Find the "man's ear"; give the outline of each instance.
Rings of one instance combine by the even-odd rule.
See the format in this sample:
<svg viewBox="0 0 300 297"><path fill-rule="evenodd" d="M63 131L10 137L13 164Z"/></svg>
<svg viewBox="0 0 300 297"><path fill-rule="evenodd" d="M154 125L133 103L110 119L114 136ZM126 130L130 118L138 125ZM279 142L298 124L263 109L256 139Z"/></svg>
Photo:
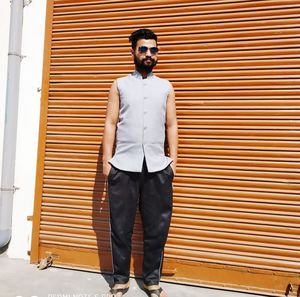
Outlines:
<svg viewBox="0 0 300 297"><path fill-rule="evenodd" d="M135 49L131 49L131 56L134 56L135 51L133 50Z"/></svg>

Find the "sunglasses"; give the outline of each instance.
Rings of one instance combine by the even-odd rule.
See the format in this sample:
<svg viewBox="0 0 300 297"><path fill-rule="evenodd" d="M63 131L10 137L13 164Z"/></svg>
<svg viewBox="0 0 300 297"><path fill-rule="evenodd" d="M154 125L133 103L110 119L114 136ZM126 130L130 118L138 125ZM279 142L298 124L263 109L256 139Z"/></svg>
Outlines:
<svg viewBox="0 0 300 297"><path fill-rule="evenodd" d="M156 47L151 47L149 48L145 46L140 46L138 49L139 53L143 54L147 53L148 50L150 50L150 52L152 55L156 55L158 52L158 48Z"/></svg>

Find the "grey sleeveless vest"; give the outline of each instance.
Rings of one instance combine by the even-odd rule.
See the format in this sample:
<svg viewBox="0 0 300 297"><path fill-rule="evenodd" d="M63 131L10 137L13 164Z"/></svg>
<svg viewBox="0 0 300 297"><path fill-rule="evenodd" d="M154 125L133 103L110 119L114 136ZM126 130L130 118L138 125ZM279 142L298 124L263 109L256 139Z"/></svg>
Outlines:
<svg viewBox="0 0 300 297"><path fill-rule="evenodd" d="M117 79L117 84L120 96L120 100L119 121L117 125L116 138L116 148L115 153L109 161L112 165L122 170L134 172L141 172L144 158L147 166L148 172L154 172L162 170L170 164L173 160L169 157L165 155L164 149L165 133L166 111L166 104L170 89L170 84L168 80L162 79L150 73L146 79L143 79L140 73L136 71L125 77Z"/></svg>

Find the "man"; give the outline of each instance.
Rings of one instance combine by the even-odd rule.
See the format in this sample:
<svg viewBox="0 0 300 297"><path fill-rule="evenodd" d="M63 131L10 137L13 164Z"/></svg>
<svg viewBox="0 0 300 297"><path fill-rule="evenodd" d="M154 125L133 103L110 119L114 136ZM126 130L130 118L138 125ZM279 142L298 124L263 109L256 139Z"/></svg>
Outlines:
<svg viewBox="0 0 300 297"><path fill-rule="evenodd" d="M132 33L129 39L132 45L131 53L135 64L135 70L132 74L118 79L112 84L109 95L103 141L103 174L108 178L108 194L109 200L114 284L108 296L122 297L129 287L129 281L131 250L131 241L137 204L139 205L143 226L144 240L143 279L145 289L151 297L168 296L159 286L161 267L163 259L163 250L167 238L172 212L172 181L176 171L178 136L174 90L170 82L154 75L152 71L158 60L157 36L150 29L141 29ZM164 152L165 133L166 131L169 149L169 157ZM113 156L113 149L116 134L116 148Z"/></svg>

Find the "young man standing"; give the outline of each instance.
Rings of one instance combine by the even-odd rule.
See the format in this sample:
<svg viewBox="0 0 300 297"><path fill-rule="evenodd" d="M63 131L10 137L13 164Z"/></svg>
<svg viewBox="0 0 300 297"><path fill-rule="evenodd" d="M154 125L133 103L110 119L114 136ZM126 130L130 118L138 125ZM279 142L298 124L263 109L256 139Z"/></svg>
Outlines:
<svg viewBox="0 0 300 297"><path fill-rule="evenodd" d="M108 192L110 212L111 236L114 284L108 296L122 297L129 287L129 281L131 250L131 240L135 218L136 208L138 204L143 222L144 239L143 280L145 289L151 297L167 296L159 285L164 246L166 242L172 213L172 182L176 169L178 141L175 96L171 83L154 75L152 71L158 60L157 37L154 32L148 29L141 29L132 33L129 39L132 45L132 55L135 65L135 70L132 74L118 79L112 84L109 95L103 141L103 172L108 180ZM164 146L166 134L169 148L169 156L165 155ZM113 149L116 136L116 148L113 156Z"/></svg>

